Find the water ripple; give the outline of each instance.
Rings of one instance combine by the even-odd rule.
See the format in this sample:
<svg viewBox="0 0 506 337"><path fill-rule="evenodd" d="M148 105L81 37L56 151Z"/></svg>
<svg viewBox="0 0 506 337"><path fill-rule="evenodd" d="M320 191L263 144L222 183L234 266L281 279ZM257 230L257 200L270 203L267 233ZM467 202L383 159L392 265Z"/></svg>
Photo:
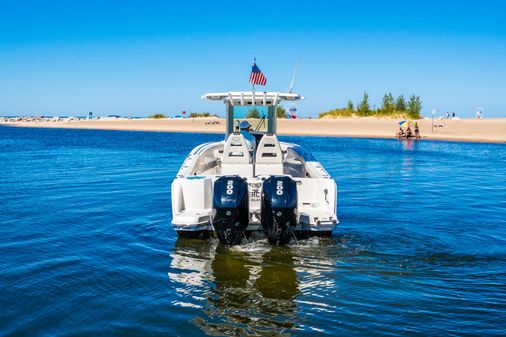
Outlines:
<svg viewBox="0 0 506 337"><path fill-rule="evenodd" d="M319 335L502 335L506 298L506 174L506 149L503 145L436 142L400 142L396 140L284 137L313 151L338 184L340 226L332 238L303 240L286 247L271 247L264 239L229 248L219 245L217 241L178 239L171 227L170 184L186 154L198 143L222 139L220 135L73 130L25 129L0 127L0 170L0 195L3 205L0 215L0 320L0 335L60 336L119 335L145 336L218 335L268 336Z"/></svg>

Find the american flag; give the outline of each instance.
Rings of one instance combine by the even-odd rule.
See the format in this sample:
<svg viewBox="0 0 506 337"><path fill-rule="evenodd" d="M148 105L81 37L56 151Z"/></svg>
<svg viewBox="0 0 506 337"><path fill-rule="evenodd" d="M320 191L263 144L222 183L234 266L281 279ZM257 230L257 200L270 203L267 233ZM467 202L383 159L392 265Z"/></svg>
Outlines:
<svg viewBox="0 0 506 337"><path fill-rule="evenodd" d="M249 82L253 84L254 85L261 85L265 86L267 81L266 78L259 68L256 64L256 62L253 63L253 64Z"/></svg>

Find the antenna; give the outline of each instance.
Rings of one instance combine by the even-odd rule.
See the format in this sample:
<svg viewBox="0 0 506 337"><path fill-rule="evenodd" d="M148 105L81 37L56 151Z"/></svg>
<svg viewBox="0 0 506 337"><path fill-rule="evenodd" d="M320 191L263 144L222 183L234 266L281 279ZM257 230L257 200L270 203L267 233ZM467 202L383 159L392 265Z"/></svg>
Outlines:
<svg viewBox="0 0 506 337"><path fill-rule="evenodd" d="M301 62L301 58L299 56L299 59L294 71L291 81L289 89L288 88L289 93L291 93L293 92L293 88L297 72Z"/></svg>

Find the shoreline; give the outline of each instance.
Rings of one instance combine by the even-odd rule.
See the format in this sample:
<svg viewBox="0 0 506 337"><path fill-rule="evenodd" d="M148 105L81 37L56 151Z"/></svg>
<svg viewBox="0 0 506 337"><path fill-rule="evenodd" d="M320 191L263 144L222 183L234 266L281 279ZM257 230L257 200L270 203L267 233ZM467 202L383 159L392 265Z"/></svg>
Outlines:
<svg viewBox="0 0 506 337"><path fill-rule="evenodd" d="M225 130L225 123L224 119L212 117L206 118L166 119L116 119L74 120L52 121L0 121L0 126L65 129L81 129L131 131L203 133L223 134ZM399 128L397 119L367 117L363 118L313 119L278 120L278 134L286 136L307 136L330 137L363 138L398 139L395 135ZM429 140L459 142L488 143L506 144L506 118L495 118L493 119L464 119L454 120L438 119L433 122L437 126L431 133L432 120L418 120L422 137L421 140Z"/></svg>

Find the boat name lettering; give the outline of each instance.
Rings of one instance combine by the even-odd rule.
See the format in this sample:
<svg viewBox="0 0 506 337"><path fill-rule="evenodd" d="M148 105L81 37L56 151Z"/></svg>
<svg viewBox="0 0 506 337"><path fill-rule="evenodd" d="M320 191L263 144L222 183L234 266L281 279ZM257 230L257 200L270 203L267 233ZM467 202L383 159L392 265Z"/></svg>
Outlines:
<svg viewBox="0 0 506 337"><path fill-rule="evenodd" d="M249 193L249 198L251 202L256 201L260 201L261 199L261 194L259 190L260 189L252 189Z"/></svg>

